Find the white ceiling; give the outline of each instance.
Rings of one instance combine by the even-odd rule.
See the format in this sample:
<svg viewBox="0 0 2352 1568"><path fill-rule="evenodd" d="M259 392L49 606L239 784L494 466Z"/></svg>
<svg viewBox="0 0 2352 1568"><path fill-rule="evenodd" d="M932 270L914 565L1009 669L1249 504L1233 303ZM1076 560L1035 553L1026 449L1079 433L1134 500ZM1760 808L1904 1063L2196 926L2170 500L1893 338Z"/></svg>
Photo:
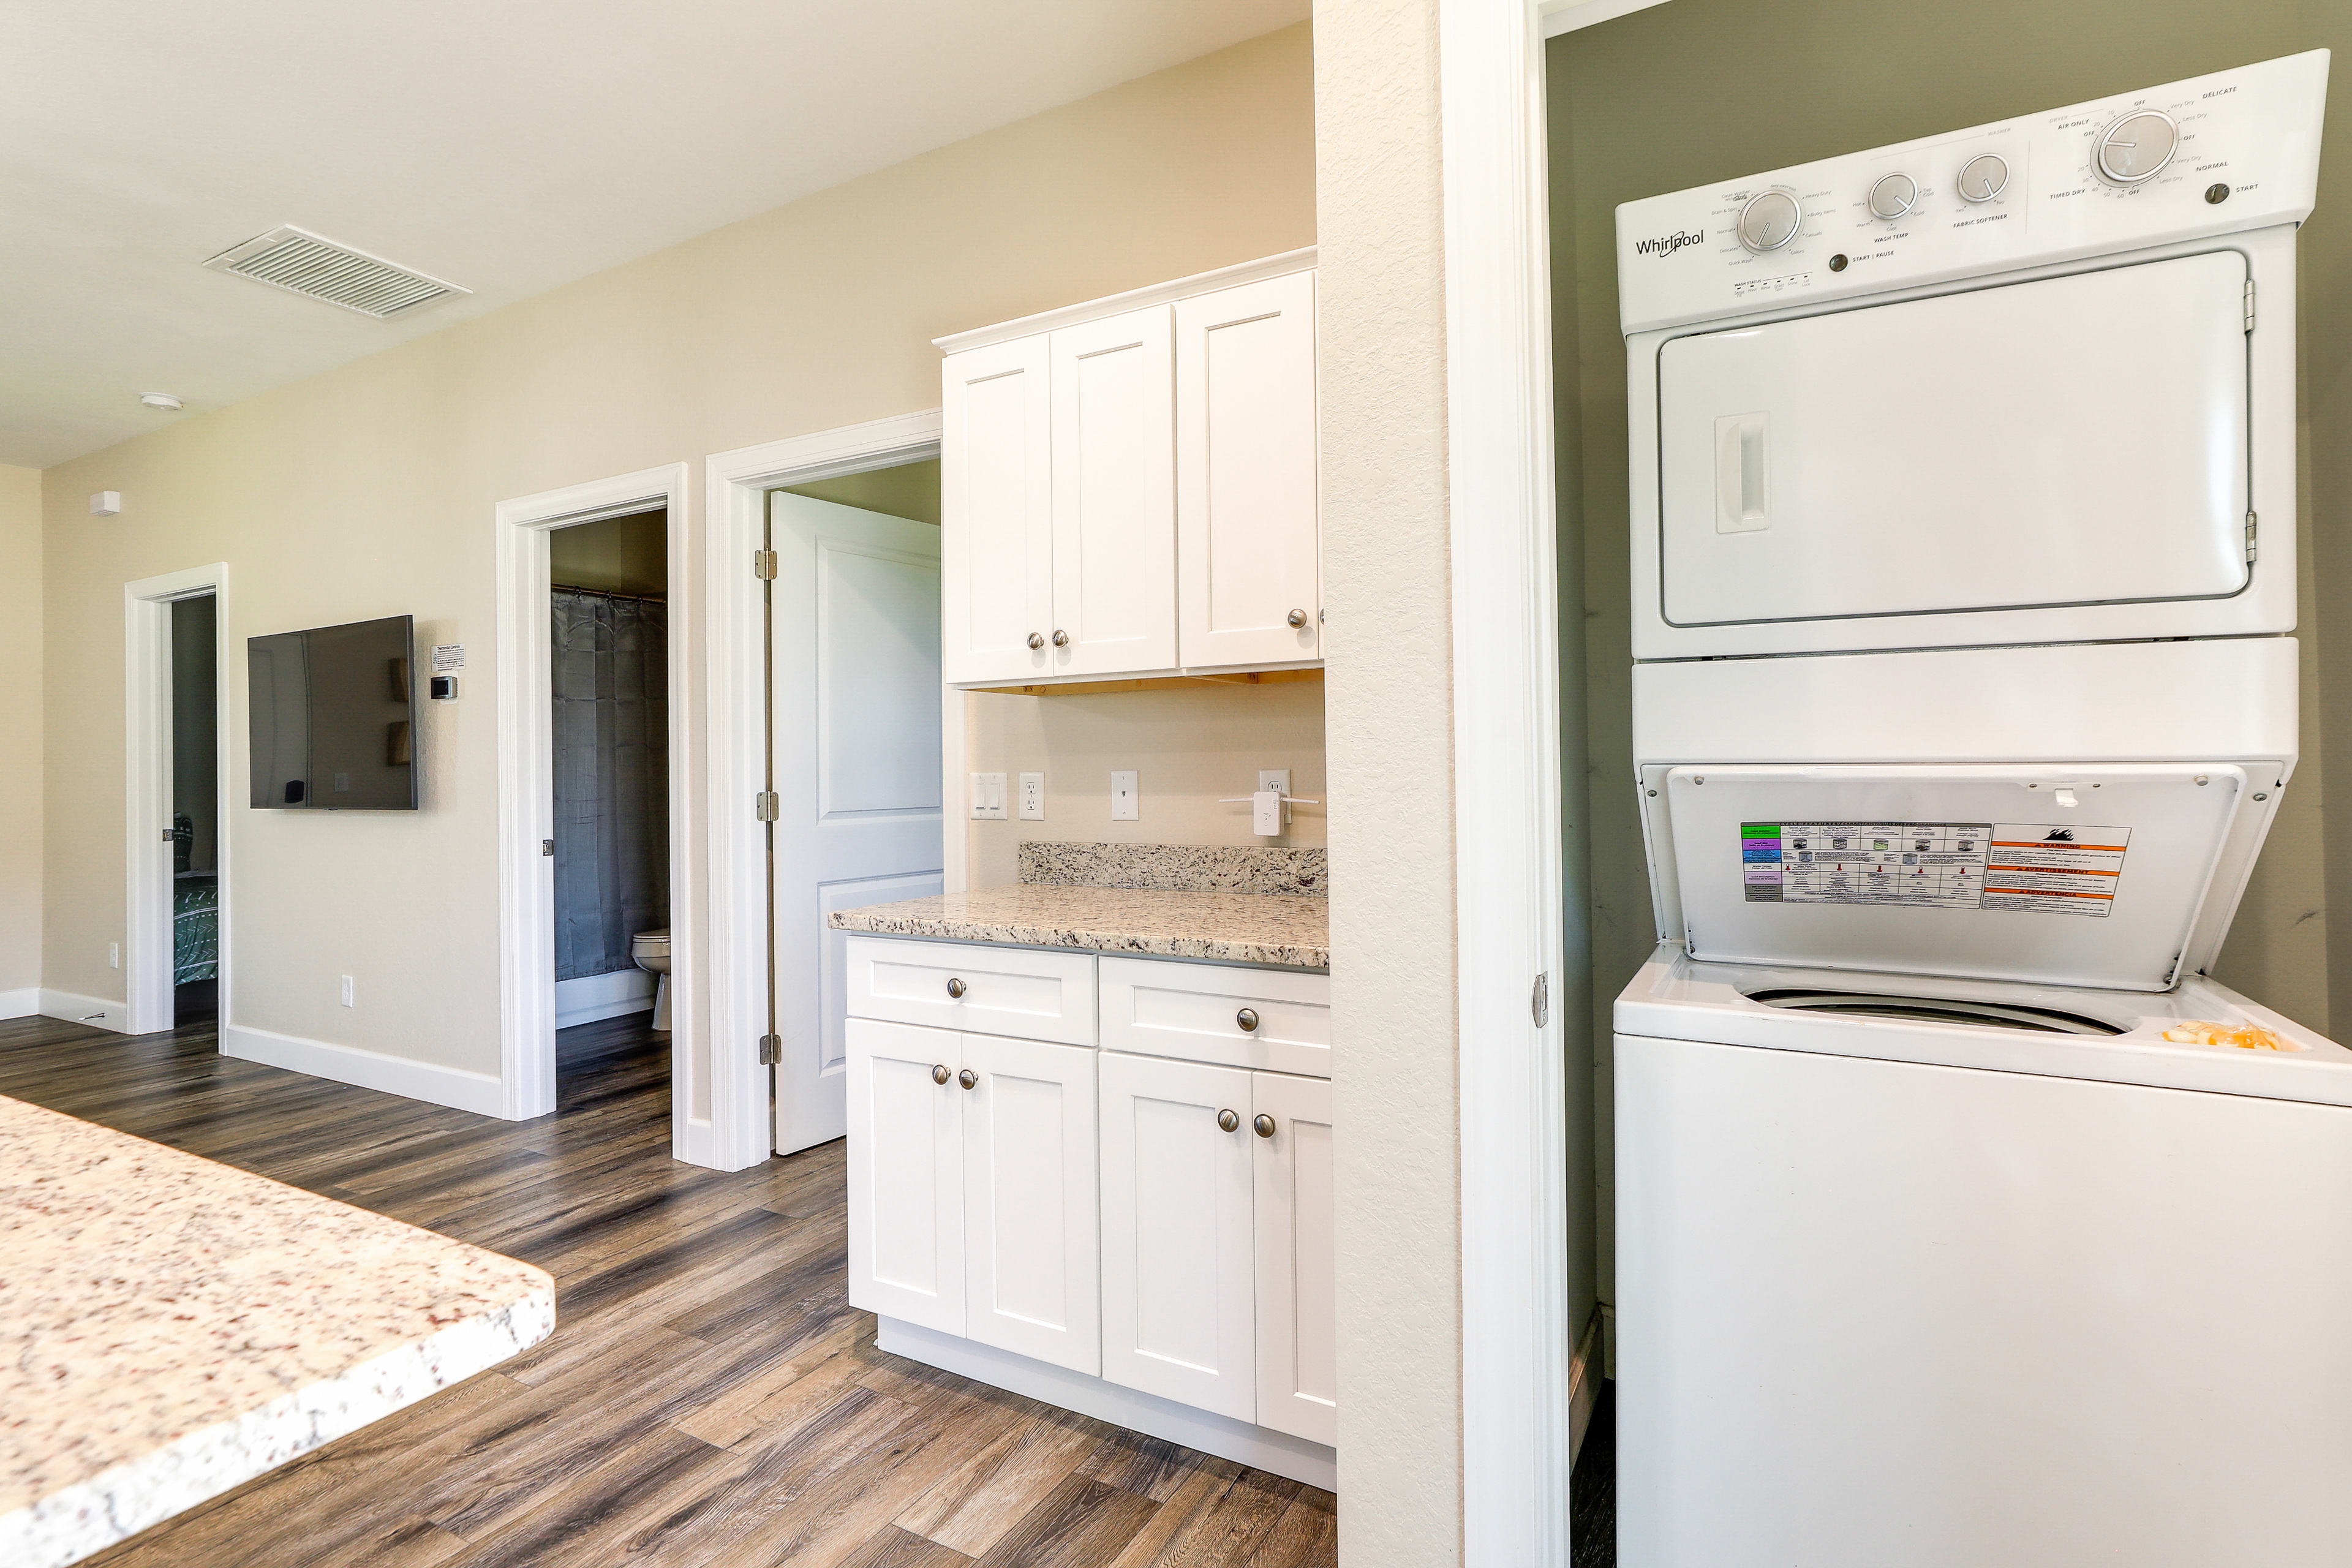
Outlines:
<svg viewBox="0 0 2352 1568"><path fill-rule="evenodd" d="M44 467L378 351L935 148L1305 18L1309 0L413 0L390 7L291 0L26 0L0 6L0 58L10 62L0 100L0 462ZM378 321L201 268L205 258L289 222L474 290L404 321ZM182 396L187 414L154 414L137 404L149 390Z"/></svg>

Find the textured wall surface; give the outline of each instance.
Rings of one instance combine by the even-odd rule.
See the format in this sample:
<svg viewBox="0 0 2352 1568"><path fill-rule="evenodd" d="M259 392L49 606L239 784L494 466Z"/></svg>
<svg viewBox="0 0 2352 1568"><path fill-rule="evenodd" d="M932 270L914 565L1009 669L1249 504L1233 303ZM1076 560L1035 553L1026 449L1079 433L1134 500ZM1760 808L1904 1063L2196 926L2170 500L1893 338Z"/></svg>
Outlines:
<svg viewBox="0 0 2352 1568"><path fill-rule="evenodd" d="M0 669L7 673L0 684L0 994L41 984L43 701L41 474L36 469L0 465Z"/></svg>

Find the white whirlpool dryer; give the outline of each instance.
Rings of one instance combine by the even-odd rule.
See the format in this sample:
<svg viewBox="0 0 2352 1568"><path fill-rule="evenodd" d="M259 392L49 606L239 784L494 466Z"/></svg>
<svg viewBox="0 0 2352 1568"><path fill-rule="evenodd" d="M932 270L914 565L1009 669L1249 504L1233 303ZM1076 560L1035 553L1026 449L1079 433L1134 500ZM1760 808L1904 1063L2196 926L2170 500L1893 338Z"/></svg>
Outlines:
<svg viewBox="0 0 2352 1568"><path fill-rule="evenodd" d="M2314 204L2327 56L2315 53L1621 207L1619 260L1633 419L1634 752L1661 947L1615 1005L1620 1561L1631 1568L1940 1568L2352 1564L2352 1054L2207 978L2296 760L2294 229Z"/></svg>

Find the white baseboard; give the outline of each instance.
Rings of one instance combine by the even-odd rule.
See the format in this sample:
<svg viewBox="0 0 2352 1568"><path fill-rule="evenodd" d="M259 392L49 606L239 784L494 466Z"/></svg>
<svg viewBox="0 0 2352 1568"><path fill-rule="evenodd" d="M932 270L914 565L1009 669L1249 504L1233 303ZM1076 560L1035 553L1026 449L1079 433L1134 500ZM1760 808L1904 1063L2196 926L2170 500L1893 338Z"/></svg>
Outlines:
<svg viewBox="0 0 2352 1568"><path fill-rule="evenodd" d="M498 1077L231 1024L221 1028L221 1054L320 1078L492 1117L504 1116L504 1088Z"/></svg>
<svg viewBox="0 0 2352 1568"><path fill-rule="evenodd" d="M1078 1413L1326 1489L1337 1490L1335 1448L1183 1405L1014 1353L887 1317L877 1318L878 1349Z"/></svg>
<svg viewBox="0 0 2352 1568"><path fill-rule="evenodd" d="M38 1013L43 1016L120 1033L129 1033L127 1003L121 1000L110 1000L44 987L39 992Z"/></svg>
<svg viewBox="0 0 2352 1568"><path fill-rule="evenodd" d="M555 1025L559 1029L637 1012L649 1011L654 1007L657 976L650 972L635 968L555 982Z"/></svg>
<svg viewBox="0 0 2352 1568"><path fill-rule="evenodd" d="M0 992L0 1020L41 1015L39 988L35 986Z"/></svg>

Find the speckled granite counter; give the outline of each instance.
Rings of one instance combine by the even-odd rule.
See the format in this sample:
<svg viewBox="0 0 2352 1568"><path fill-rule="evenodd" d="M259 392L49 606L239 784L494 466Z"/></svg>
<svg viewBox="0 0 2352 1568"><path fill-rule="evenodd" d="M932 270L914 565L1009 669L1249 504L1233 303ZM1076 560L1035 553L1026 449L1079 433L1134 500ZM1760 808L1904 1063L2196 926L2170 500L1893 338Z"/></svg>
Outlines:
<svg viewBox="0 0 2352 1568"><path fill-rule="evenodd" d="M1265 893L1051 885L1026 883L835 912L829 921L836 929L870 933L1326 969L1329 963L1328 898Z"/></svg>
<svg viewBox="0 0 2352 1568"><path fill-rule="evenodd" d="M47 1110L0 1097L0 1564L40 1568L73 1562L539 1342L553 1326L553 1281L541 1269L356 1208Z"/></svg>

